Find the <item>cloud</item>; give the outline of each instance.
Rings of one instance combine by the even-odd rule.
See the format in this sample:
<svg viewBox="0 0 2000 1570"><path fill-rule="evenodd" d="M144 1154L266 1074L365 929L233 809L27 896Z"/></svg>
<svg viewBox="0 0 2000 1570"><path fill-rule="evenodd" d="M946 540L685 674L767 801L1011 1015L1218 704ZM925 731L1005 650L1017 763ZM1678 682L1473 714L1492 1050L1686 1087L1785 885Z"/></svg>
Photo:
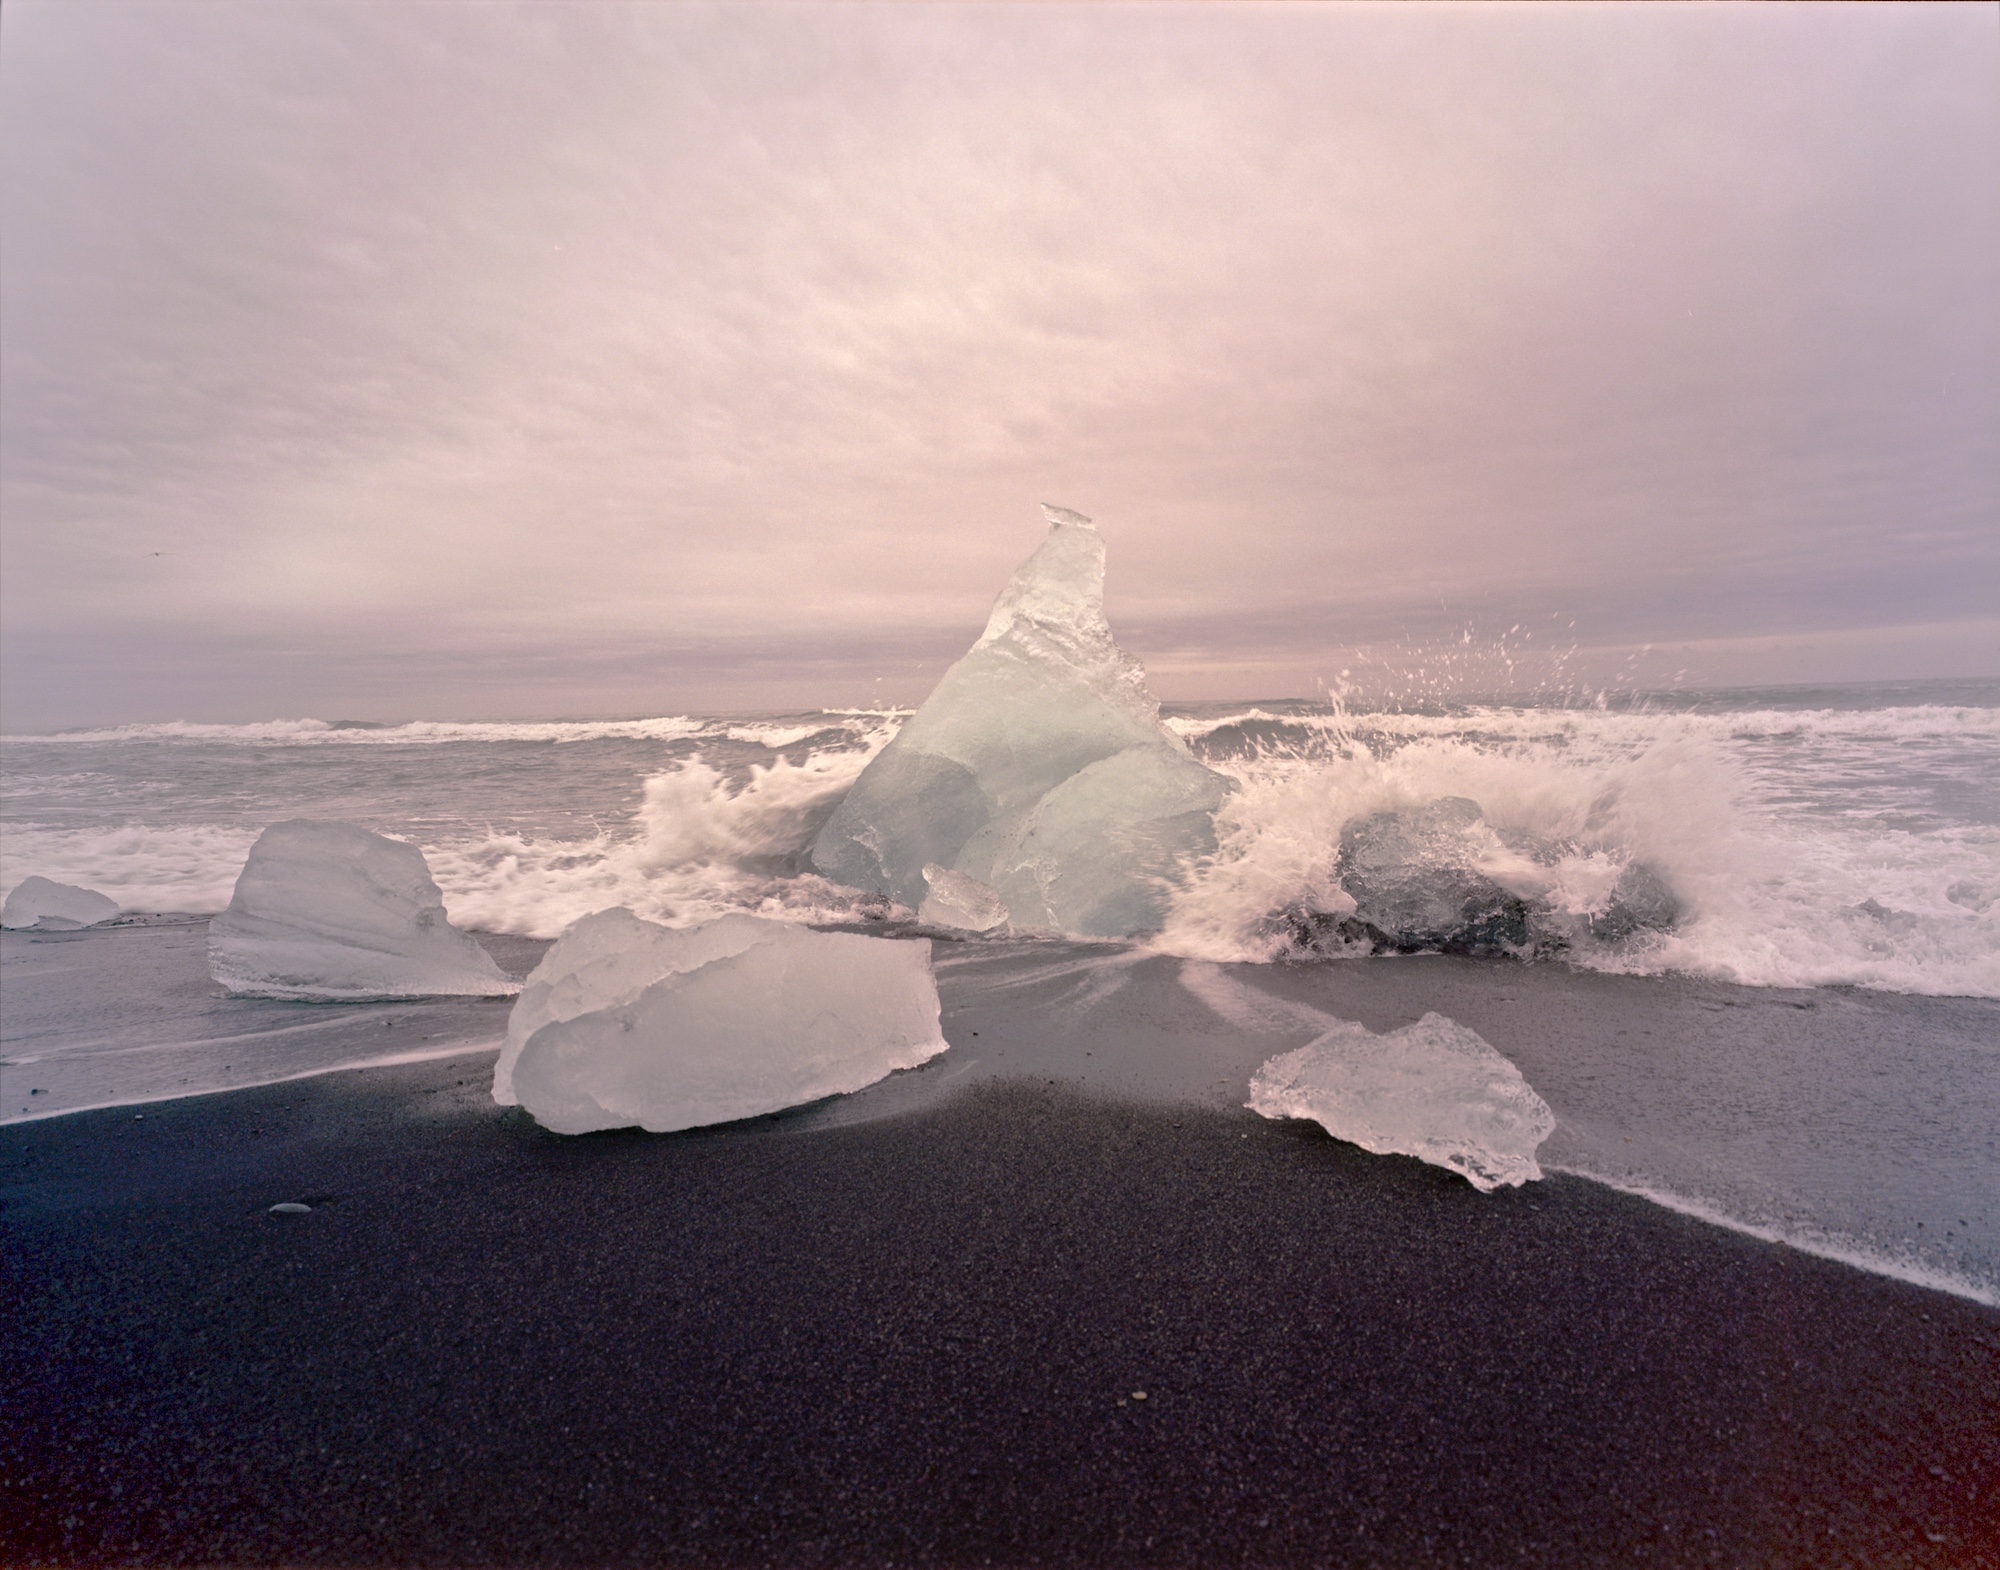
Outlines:
<svg viewBox="0 0 2000 1570"><path fill-rule="evenodd" d="M1711 641L1962 621L2000 588L1996 29L1978 8L1827 9L60 6L10 5L0 76L8 247L0 312L8 718L286 711L282 650L310 647L314 702L403 714L485 708L512 669L526 692L782 705L893 670L910 682L966 637L1053 498L1104 521L1118 623L1224 670L1281 672L1316 648L1443 632L1474 616L1578 619L1604 641Z"/></svg>

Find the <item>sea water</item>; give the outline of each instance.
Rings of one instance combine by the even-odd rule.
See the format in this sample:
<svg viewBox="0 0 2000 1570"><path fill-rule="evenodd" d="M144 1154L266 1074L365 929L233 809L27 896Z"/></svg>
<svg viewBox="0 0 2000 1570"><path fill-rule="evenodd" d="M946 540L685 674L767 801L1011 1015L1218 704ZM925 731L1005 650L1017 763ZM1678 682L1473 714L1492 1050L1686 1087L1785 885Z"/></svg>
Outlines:
<svg viewBox="0 0 2000 1570"><path fill-rule="evenodd" d="M1259 1033L1217 1011L1218 976L1258 993L1315 967L1412 965L1412 959L1306 956L1297 948L1300 913L1338 908L1334 856L1348 820L1449 795L1473 798L1493 825L1559 848L1553 878L1583 903L1626 862L1644 861L1670 885L1682 908L1673 930L1575 946L1518 967L1551 977L1581 972L1839 999L2000 999L2000 683L1958 682L1395 704L1297 701L1168 706L1164 718L1202 761L1238 782L1218 821L1218 849L1187 868L1158 935L1072 954L1026 938L982 940L940 966L941 987L1006 989L1035 966L1094 977L1075 999L1079 1018L1133 978L1172 972L1187 1037L1230 1034L1283 1050L1286 1029ZM549 939L578 917L615 904L675 925L737 910L822 925L914 918L813 874L805 851L850 784L907 716L890 710L538 723L361 723L301 718L242 725L154 724L0 740L0 888L33 874L100 890L134 913L220 911L261 828L289 817L347 820L421 845L458 926ZM1825 1195L1927 1184L1922 1214L1980 1208L2000 1186L1990 1110L2000 1106L2000 1044L1985 1048L1961 1011L1958 1036L1925 1052L1922 1029L1890 1053L1750 1036L1683 1070L1729 1081L1739 1102L1761 1084L1803 1087L1769 1099L1755 1145L1808 1151L1847 1116L1852 1160L1836 1184L1818 1157L1730 1185L1731 1144L1681 1103L1657 1063L1575 1045L1550 1061L1529 1027L1509 1051L1572 1132L1629 1103L1616 1174L1594 1157L1555 1160L1733 1222L1873 1259L1904 1250L1912 1269L1990 1296L2000 1273L2000 1241L1883 1240L1896 1223ZM1240 1103L1245 1068L1199 1069Z"/></svg>

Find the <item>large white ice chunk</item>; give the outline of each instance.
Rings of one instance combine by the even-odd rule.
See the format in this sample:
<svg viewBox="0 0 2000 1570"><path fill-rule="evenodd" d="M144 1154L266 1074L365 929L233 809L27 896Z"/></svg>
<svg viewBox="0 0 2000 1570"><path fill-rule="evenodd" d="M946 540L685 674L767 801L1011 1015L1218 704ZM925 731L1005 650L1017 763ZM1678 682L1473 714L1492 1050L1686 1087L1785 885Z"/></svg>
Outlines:
<svg viewBox="0 0 2000 1570"><path fill-rule="evenodd" d="M439 995L504 995L518 990L474 939L449 925L441 895L419 848L346 823L293 820L270 826L253 845L227 910L209 924L208 943L210 974L233 994L314 1001L346 1001Z"/></svg>
<svg viewBox="0 0 2000 1570"><path fill-rule="evenodd" d="M819 931L737 914L687 929L668 929L617 908L586 917L569 928L529 977L516 1007L495 1076L494 1099L521 1105L546 1127L565 1135L634 1125L660 1132L737 1120L856 1090L946 1050L928 940L890 940Z"/></svg>
<svg viewBox="0 0 2000 1570"><path fill-rule="evenodd" d="M513 1088L513 1069L528 1038L544 1025L631 1002L656 981L741 952L766 937L773 923L745 915L730 915L692 928L675 929L642 919L628 909L616 906L573 921L526 979L511 1015L494 1079L493 1098L506 1106L520 1102Z"/></svg>
<svg viewBox="0 0 2000 1570"><path fill-rule="evenodd" d="M1214 849L1213 814L1231 784L1193 759L1180 739L1163 728L1140 666L1114 643L1103 610L1105 545L1088 518L1050 507L1051 533L1002 591L981 640L947 672L923 706L861 775L815 841L812 863L835 882L881 891L913 908L927 897L926 865L935 864L992 888L1016 927L1113 938L1161 927L1179 869L1187 858Z"/></svg>
<svg viewBox="0 0 2000 1570"><path fill-rule="evenodd" d="M1512 1063L1471 1030L1434 1011L1404 1028L1376 1036L1358 1023L1341 1023L1302 1048L1268 1060L1251 1080L1249 1108L1271 1118L1310 1118L1338 1137L1378 1154L1407 1154L1460 1173L1481 1191L1541 1178L1534 1152L1556 1127L1553 1114Z"/></svg>
<svg viewBox="0 0 2000 1570"><path fill-rule="evenodd" d="M0 910L0 927L12 930L68 931L96 925L119 914L119 904L99 892L56 882L40 876L29 876L10 892Z"/></svg>

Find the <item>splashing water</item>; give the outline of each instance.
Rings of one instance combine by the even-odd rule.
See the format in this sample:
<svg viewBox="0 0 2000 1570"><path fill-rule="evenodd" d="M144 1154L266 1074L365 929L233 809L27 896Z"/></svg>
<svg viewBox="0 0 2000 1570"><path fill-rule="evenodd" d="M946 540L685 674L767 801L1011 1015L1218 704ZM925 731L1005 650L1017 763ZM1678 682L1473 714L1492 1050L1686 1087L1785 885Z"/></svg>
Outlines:
<svg viewBox="0 0 2000 1570"><path fill-rule="evenodd" d="M1575 946L1565 957L1589 968L1633 972L1685 971L1756 985L1851 984L1914 992L2000 995L2000 801L2000 715L1991 708L1916 706L1874 710L1544 710L1497 706L1351 716L1338 708L1286 716L1267 708L1182 718L1178 728L1241 787L1218 815L1218 851L1192 870L1158 943L1169 952L1213 960L1270 960L1290 953L1301 913L1344 914L1354 906L1337 881L1336 850L1347 822L1456 795L1477 801L1500 841L1478 871L1563 913L1599 912L1621 872L1637 862L1658 872L1683 909L1673 930ZM1554 859L1535 863L1504 848L1511 835L1554 846Z"/></svg>
<svg viewBox="0 0 2000 1570"><path fill-rule="evenodd" d="M1156 946L1199 959L1270 961L1293 953L1299 915L1351 909L1336 875L1341 829L1356 818L1458 795L1478 802L1497 839L1480 871L1560 912L1590 913L1633 862L1653 868L1681 902L1674 929L1570 947L1567 962L1604 971L1681 971L1764 986L1852 985L1918 993L2000 995L2000 690L1990 686L1925 703L1926 691L1679 695L1626 706L1429 705L1410 711L1351 712L1337 702L1183 707L1166 718L1200 758L1239 784L1218 817L1218 849L1189 870ZM220 910L256 832L285 816L344 818L422 845L457 924L541 937L612 903L676 924L735 909L807 921L851 918L859 897L805 871L804 850L843 793L904 716L852 711L701 719L339 728L314 720L242 726L152 726L5 741L4 884L35 874L104 891L128 911ZM1507 849L1521 835L1549 848L1539 860Z"/></svg>

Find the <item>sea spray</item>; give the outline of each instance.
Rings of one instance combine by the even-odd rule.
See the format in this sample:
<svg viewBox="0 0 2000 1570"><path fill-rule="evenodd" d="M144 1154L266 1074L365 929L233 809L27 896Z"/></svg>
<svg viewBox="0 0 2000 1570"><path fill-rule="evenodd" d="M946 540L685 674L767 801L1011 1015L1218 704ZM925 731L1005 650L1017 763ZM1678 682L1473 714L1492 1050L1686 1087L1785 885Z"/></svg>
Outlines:
<svg viewBox="0 0 2000 1570"><path fill-rule="evenodd" d="M1680 908L1671 930L1641 930L1597 942L1585 921L1562 957L1587 968L1633 973L1689 972L1758 985L1856 984L1898 991L2000 996L2000 808L1988 779L2000 778L2000 724L1993 709L1921 706L1891 711L1650 712L1463 707L1452 713L1275 716L1269 707L1187 717L1181 722L1211 766L1233 775L1239 787L1217 814L1218 850L1192 867L1157 944L1168 952L1217 960L1266 961L1298 953L1302 917L1352 913L1336 864L1342 828L1374 813L1410 810L1449 796L1475 801L1497 831L1531 837L1556 851L1533 871L1535 892L1553 911L1585 918L1604 908L1619 877L1637 866L1657 874ZM1497 855L1489 870L1520 887L1524 869Z"/></svg>
<svg viewBox="0 0 2000 1570"><path fill-rule="evenodd" d="M801 863L813 836L887 737L885 733L863 745L751 765L739 783L699 757L647 779L641 807L629 828L580 843L495 835L462 847L440 847L433 855L456 919L475 926L551 938L583 914L620 905L647 919L678 923L739 911L798 920L836 920L853 913L858 895L820 879Z"/></svg>
<svg viewBox="0 0 2000 1570"><path fill-rule="evenodd" d="M1156 941L1172 953L1261 962L1297 953L1295 916L1346 913L1335 861L1342 828L1357 816L1462 795L1500 830L1529 832L1563 851L1541 870L1555 907L1588 910L1629 865L1652 866L1682 906L1674 929L1572 944L1564 962L1603 971L1688 973L1769 986L1842 984L1927 994L2000 994L2000 688L1981 703L1876 702L1859 687L1786 707L1786 694L1665 695L1644 706L1566 708L1494 703L1383 712L1284 702L1186 707L1165 717L1199 759L1237 783L1217 815L1218 848L1194 866ZM5 741L0 888L34 874L103 891L128 912L221 910L257 832L285 816L345 817L424 848L456 925L548 937L588 910L624 903L650 918L681 922L738 909L808 921L852 919L857 897L799 869L814 826L901 722L901 714L831 711L779 716L337 730L319 721L233 727L148 727Z"/></svg>

